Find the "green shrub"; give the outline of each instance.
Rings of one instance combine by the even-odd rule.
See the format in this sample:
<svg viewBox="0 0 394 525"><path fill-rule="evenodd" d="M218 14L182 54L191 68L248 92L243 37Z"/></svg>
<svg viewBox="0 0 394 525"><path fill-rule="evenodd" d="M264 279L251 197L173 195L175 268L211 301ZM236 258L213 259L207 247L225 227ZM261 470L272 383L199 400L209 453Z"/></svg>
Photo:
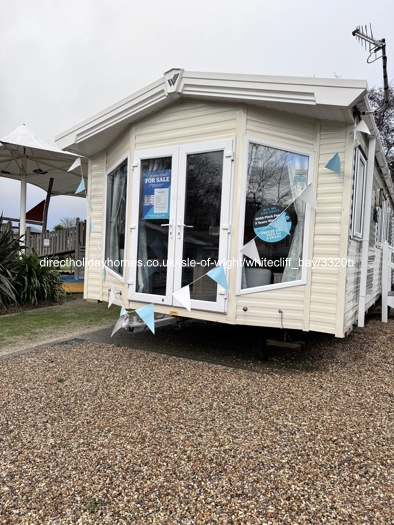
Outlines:
<svg viewBox="0 0 394 525"><path fill-rule="evenodd" d="M22 247L20 242L20 238L14 238L12 230L8 228L3 229L3 223L1 215L0 217L0 306L5 307L10 304L14 304L18 303L16 290L14 284L15 279L18 271L20 251Z"/></svg>
<svg viewBox="0 0 394 525"><path fill-rule="evenodd" d="M52 267L46 265L40 264L40 259L35 251L32 250L22 254L18 264L18 273L14 284L20 304L35 306L39 303L44 302L59 302L64 295L58 272Z"/></svg>

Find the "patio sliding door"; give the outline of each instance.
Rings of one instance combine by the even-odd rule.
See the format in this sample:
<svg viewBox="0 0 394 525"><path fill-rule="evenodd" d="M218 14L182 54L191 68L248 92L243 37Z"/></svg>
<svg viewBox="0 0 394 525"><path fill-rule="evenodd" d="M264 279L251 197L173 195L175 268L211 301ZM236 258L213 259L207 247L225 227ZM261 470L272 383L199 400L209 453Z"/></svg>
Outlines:
<svg viewBox="0 0 394 525"><path fill-rule="evenodd" d="M129 299L181 307L172 294L185 286L190 286L191 308L224 312L226 308L226 292L205 274L217 264L227 258L232 158L232 141L221 141L160 150L139 152L134 164L133 203L133 218L131 228L131 259L135 261L129 285Z"/></svg>

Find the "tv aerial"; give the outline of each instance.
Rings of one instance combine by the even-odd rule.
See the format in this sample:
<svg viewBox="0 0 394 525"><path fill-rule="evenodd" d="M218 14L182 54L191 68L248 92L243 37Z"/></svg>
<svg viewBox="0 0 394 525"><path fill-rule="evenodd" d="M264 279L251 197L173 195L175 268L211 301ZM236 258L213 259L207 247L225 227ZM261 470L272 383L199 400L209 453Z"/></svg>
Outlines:
<svg viewBox="0 0 394 525"><path fill-rule="evenodd" d="M370 54L368 55L367 63L372 63L382 58L383 74L383 84L384 82L383 91L383 104L372 113L377 114L383 112L389 104L389 87L387 71L387 65L386 44L385 39L378 40L373 37L372 27L370 23L369 31L367 26L358 26L352 33L361 44L368 48Z"/></svg>

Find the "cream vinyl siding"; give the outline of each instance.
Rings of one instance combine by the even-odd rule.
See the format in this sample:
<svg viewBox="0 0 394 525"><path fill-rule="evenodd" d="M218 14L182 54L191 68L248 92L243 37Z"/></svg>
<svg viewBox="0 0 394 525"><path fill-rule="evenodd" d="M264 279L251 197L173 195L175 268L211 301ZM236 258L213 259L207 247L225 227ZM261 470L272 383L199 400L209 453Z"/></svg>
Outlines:
<svg viewBox="0 0 394 525"><path fill-rule="evenodd" d="M206 142L214 140L234 137L236 130L236 117L237 109L233 106L217 104L208 104L196 102L180 103L136 125L135 146L137 150L157 148L197 142Z"/></svg>
<svg viewBox="0 0 394 525"><path fill-rule="evenodd" d="M361 256L362 248L362 242L354 239L349 240L348 254L349 260L353 261L354 265L348 268L346 284L346 296L345 319L344 321L345 331L348 331L357 320L358 312L360 289Z"/></svg>
<svg viewBox="0 0 394 525"><path fill-rule="evenodd" d="M367 282L367 286L366 307L367 309L374 304L381 294L382 248L376 245L377 239L377 224L373 219L373 209L372 207L370 224L369 247L368 261ZM381 186L375 175L373 185L373 192L377 191ZM374 202L370 204L374 206Z"/></svg>
<svg viewBox="0 0 394 525"><path fill-rule="evenodd" d="M283 313L283 325L285 328L303 330L304 311L303 311L305 296L304 286L294 286L296 287L247 294L237 297L237 324L250 325L248 326L282 327L280 309ZM245 312L244 308L248 309Z"/></svg>
<svg viewBox="0 0 394 525"><path fill-rule="evenodd" d="M282 327L282 317L278 310L283 310L283 324L284 328L304 330L304 322L307 285L297 285L275 290L270 290L244 294L236 297L236 324L276 327ZM261 144L298 150L315 152L315 126L314 122L270 111L262 111L248 108L246 126L246 136L253 140L258 140ZM243 226L244 217L240 217L240 224L233 224L233 244L238 238L238 228ZM244 188L236 197L235 208L244 207L240 199L244 197ZM239 173L236 175L244 180L244 174Z"/></svg>
<svg viewBox="0 0 394 525"><path fill-rule="evenodd" d="M263 111L248 109L247 116L247 128L246 132L248 136L258 138L269 141L269 145L284 145L313 151L315 146L315 125L313 121L289 115L277 113L269 110Z"/></svg>
<svg viewBox="0 0 394 525"><path fill-rule="evenodd" d="M354 239L350 239L348 251L349 259L354 260L355 265L348 268L346 286L345 331L349 330L357 321L360 290L361 256L362 248L362 242ZM382 249L376 245L377 228L377 224L373 219L373 203L371 203L372 208L371 212L369 242L366 300L366 310L372 306L379 298L381 293L381 281ZM373 192L382 187L377 178L377 173L375 172L373 184Z"/></svg>
<svg viewBox="0 0 394 525"><path fill-rule="evenodd" d="M128 156L130 148L130 132L128 131L120 136L117 141L112 144L107 150L106 163L106 174L113 169L123 160Z"/></svg>
<svg viewBox="0 0 394 525"><path fill-rule="evenodd" d="M317 185L317 192L318 210L315 216L315 226L313 234L313 244L312 259L319 264L311 272L311 281L309 330L335 334L340 337L344 335L343 330L346 272L346 267L342 265L348 254L347 248L350 213L349 209L352 160L353 156L353 145L346 126L321 124L319 136L319 147ZM340 176L324 167L327 163L338 152L341 162L341 172ZM334 266L330 267L325 264L334 260Z"/></svg>
<svg viewBox="0 0 394 525"><path fill-rule="evenodd" d="M87 222L89 230L90 226L90 217L93 221L93 230L89 236L89 231L87 241L88 248L86 258L98 265L92 265L85 270L85 290L84 294L85 298L92 300L101 300L108 301L111 285L113 285L117 292L122 292L122 296L127 293L127 288L125 284L118 279L107 272L107 278L104 283L104 275L103 264L105 252L106 195L107 173L127 157L129 150L129 132L126 132L105 152L93 158L90 164L89 185L89 195L92 211ZM114 303L119 303L116 299Z"/></svg>
<svg viewBox="0 0 394 525"><path fill-rule="evenodd" d="M93 158L89 163L88 194L92 211L87 218L87 231L85 263L84 298L92 300L107 300L107 297L103 297L102 285L103 275L103 271L101 267L101 256L97 257L97 246L103 246L103 231L105 218L105 214L103 210L103 205L105 197L104 175L105 169L105 152ZM86 261L90 262L99 261L100 267L97 267L92 264L86 264ZM90 232L90 224L93 220L93 230Z"/></svg>

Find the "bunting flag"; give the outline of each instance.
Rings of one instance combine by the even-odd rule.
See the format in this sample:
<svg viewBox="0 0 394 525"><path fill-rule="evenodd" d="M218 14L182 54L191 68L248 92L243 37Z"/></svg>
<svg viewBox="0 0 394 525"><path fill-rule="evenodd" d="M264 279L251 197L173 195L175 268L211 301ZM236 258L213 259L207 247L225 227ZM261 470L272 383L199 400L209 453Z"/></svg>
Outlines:
<svg viewBox="0 0 394 525"><path fill-rule="evenodd" d="M312 183L311 183L306 186L306 188L300 193L301 194L297 197L309 205L316 210L318 209L317 204L316 195Z"/></svg>
<svg viewBox="0 0 394 525"><path fill-rule="evenodd" d="M105 265L103 271L104 278L104 282L105 284L107 273Z"/></svg>
<svg viewBox="0 0 394 525"><path fill-rule="evenodd" d="M81 166L81 159L79 156L74 162L70 168L69 167L68 172L72 171L77 168Z"/></svg>
<svg viewBox="0 0 394 525"><path fill-rule="evenodd" d="M82 177L81 181L77 189L74 194L77 194L85 190L85 185L83 177Z"/></svg>
<svg viewBox="0 0 394 525"><path fill-rule="evenodd" d="M94 228L94 224L93 219L90 219L90 223L89 236L90 236Z"/></svg>
<svg viewBox="0 0 394 525"><path fill-rule="evenodd" d="M154 312L154 308L153 304L149 304L134 311L145 323L152 332L154 335L155 333Z"/></svg>
<svg viewBox="0 0 394 525"><path fill-rule="evenodd" d="M287 234L288 235L290 231L291 227L291 224L287 222L286 217L286 216L283 212L275 218L269 225L270 226L281 232L283 232Z"/></svg>
<svg viewBox="0 0 394 525"><path fill-rule="evenodd" d="M172 294L174 298L178 300L188 311L191 311L190 289L190 288L189 284L176 292Z"/></svg>
<svg viewBox="0 0 394 525"><path fill-rule="evenodd" d="M205 274L208 276L216 282L221 286L227 291L229 290L227 280L224 269L222 265L218 266L217 266Z"/></svg>
<svg viewBox="0 0 394 525"><path fill-rule="evenodd" d="M111 284L110 295L109 293L108 309L111 306L114 301L116 297L116 293L115 290Z"/></svg>
<svg viewBox="0 0 394 525"><path fill-rule="evenodd" d="M119 317L120 315L120 317L125 315L126 313L126 308L125 310L124 306L122 306L120 312Z"/></svg>
<svg viewBox="0 0 394 525"><path fill-rule="evenodd" d="M368 127L368 126L364 120L360 120L360 121L356 126L353 131L357 131L370 135L371 133Z"/></svg>
<svg viewBox="0 0 394 525"><path fill-rule="evenodd" d="M111 338L119 329L121 329L128 319L128 315L126 314L122 315L121 315L115 325L113 330L111 334Z"/></svg>
<svg viewBox="0 0 394 525"><path fill-rule="evenodd" d="M340 175L340 157L338 153L336 153L327 163L324 167L330 170L333 171L339 175Z"/></svg>
<svg viewBox="0 0 394 525"><path fill-rule="evenodd" d="M261 265L260 257L258 251L255 241L255 239L252 239L252 240L242 247L240 251L247 257L253 260L256 264Z"/></svg>

